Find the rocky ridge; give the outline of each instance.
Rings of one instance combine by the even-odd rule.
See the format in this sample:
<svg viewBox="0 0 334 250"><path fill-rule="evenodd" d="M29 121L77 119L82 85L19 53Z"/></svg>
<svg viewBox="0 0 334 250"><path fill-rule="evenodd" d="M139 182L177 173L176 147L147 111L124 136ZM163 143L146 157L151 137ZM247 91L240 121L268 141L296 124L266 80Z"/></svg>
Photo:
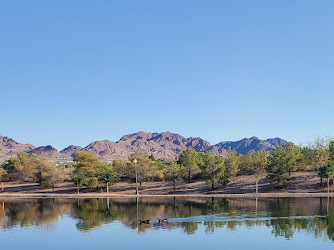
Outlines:
<svg viewBox="0 0 334 250"><path fill-rule="evenodd" d="M30 151L34 149L36 147L30 144L26 144L20 143L8 137L0 135L0 162L2 162L12 157L17 155L17 153L21 152Z"/></svg>
<svg viewBox="0 0 334 250"><path fill-rule="evenodd" d="M226 156L229 152L234 150L241 154L245 154L251 150L260 151L271 151L277 146L285 145L286 141L280 138L261 140L256 137L246 138L239 141L224 141L217 144L213 145L199 137L192 137L186 138L178 134L169 132L155 133L141 131L136 133L125 135L118 141L114 142L107 140L96 141L83 148L79 146L71 145L60 151L50 145L40 147L36 147L30 144L21 144L7 137L0 136L0 163L14 156L19 152L26 152L30 154L35 153L46 159L57 162L62 161L70 161L73 155L78 151L83 150L98 156L105 161L111 161L115 159L127 159L129 155L138 149L142 150L158 159L165 160L169 160L177 158L181 152L188 148L193 148L198 152L204 152L212 149L216 154Z"/></svg>

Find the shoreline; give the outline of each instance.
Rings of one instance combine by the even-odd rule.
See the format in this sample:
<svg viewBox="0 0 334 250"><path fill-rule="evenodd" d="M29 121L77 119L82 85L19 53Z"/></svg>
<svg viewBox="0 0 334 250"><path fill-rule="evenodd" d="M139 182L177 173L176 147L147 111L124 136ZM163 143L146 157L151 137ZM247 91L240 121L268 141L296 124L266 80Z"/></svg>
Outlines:
<svg viewBox="0 0 334 250"><path fill-rule="evenodd" d="M147 194L137 195L133 194L113 194L109 193L101 194L64 194L42 193L4 193L0 194L0 198L75 198L73 199L80 198L139 198L154 197L158 198L161 197L170 197L189 198L193 197L200 198L253 198L319 198L334 197L334 193L272 193L264 193L230 194L155 194L151 195Z"/></svg>

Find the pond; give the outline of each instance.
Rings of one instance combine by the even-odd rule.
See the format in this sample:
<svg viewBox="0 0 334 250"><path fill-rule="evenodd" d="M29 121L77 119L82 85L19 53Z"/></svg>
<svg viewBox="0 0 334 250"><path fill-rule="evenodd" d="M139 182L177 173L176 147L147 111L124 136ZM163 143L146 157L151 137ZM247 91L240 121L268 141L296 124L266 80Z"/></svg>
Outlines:
<svg viewBox="0 0 334 250"><path fill-rule="evenodd" d="M0 237L1 247L5 249L155 249L203 249L207 248L224 249L298 249L323 249L334 246L334 199L320 198L267 198L251 199L209 198L166 198L161 198L75 199L4 199L0 208Z"/></svg>

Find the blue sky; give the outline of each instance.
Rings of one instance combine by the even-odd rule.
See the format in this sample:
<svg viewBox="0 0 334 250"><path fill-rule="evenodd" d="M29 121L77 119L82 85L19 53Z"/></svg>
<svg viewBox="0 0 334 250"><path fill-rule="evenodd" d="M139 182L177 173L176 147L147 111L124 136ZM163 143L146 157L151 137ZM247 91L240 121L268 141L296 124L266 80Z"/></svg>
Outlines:
<svg viewBox="0 0 334 250"><path fill-rule="evenodd" d="M116 141L123 135L141 130L155 132L170 131L186 136L199 136L214 144L224 140L237 140L255 135L261 138L281 137L296 143L306 143L318 135L334 135L333 97L334 87L334 15L334 1L281 0L273 1L178 0L174 1L83 1L22 1L8 0L0 2L0 135L5 135L22 142L28 142L37 146L51 144L60 149L70 144L85 146L92 141L106 139Z"/></svg>

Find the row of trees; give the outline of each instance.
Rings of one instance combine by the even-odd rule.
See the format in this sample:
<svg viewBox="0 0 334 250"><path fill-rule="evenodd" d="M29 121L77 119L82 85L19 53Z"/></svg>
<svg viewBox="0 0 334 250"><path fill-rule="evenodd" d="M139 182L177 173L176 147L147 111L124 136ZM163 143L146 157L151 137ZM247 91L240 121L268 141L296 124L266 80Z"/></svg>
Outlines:
<svg viewBox="0 0 334 250"><path fill-rule="evenodd" d="M322 184L324 178L327 178L328 188L329 191L329 182L334 176L334 141L323 138L317 138L315 142L312 145L304 147L298 147L291 143L288 143L284 146L274 149L272 154L268 158L268 164L266 169L269 178L270 178L280 187L286 186L289 182L291 174L294 171L302 170L317 171Z"/></svg>
<svg viewBox="0 0 334 250"><path fill-rule="evenodd" d="M114 160L111 165L101 162L99 158L84 151L77 152L73 158L74 164L69 166L71 179L75 184L79 193L80 187L98 188L104 188L108 191L108 187L119 179L135 180L134 160L136 160L137 175L139 184L145 181L164 180L172 182L175 190L178 182L183 179L189 182L199 178L204 178L212 190L218 185L226 186L233 181L238 173L243 174L253 175L256 183L256 192L258 192L258 183L264 174L279 188L288 185L292 171L309 170L318 172L321 182L326 179L329 187L329 182L334 176L334 141L330 140L317 139L311 146L303 147L288 143L283 146L275 148L272 153L260 151L249 151L247 155L242 155L232 151L225 157L217 155L212 151L197 153L194 149L189 148L182 152L179 158L167 163L156 159L140 150L138 150L129 156L127 160ZM10 159L2 166L8 180L36 181L45 186L54 188L56 183L63 182L65 166L53 164L41 158L35 154L20 153L15 157Z"/></svg>
<svg viewBox="0 0 334 250"><path fill-rule="evenodd" d="M206 152L202 154L198 153L192 148L187 148L180 156L178 160L175 159L168 163L157 160L153 157L139 150L132 154L127 161L117 160L113 161L112 167L118 174L120 178L133 179L135 178L133 168L133 160L137 159L138 181L141 182L151 180L164 180L172 182L175 190L176 189L176 185L181 179L185 179L189 182L198 178L205 178L208 184L213 188L218 184L228 184L236 175L239 170L239 166L241 163L241 155L233 152L226 158L222 156L218 156L211 152Z"/></svg>
<svg viewBox="0 0 334 250"><path fill-rule="evenodd" d="M57 167L56 165L41 158L35 154L30 155L24 152L22 153L18 153L17 157L12 158L7 161L3 166L4 174L7 174L6 178L10 180L31 181L37 181L41 185L46 187L50 187L54 188L56 184L63 180L62 167Z"/></svg>
<svg viewBox="0 0 334 250"><path fill-rule="evenodd" d="M16 157L10 158L3 166L2 165L6 180L25 181L32 181L40 183L41 186L55 188L56 184L62 182L64 179L65 166L52 163L41 158L35 154L19 153ZM108 187L117 180L117 173L112 170L111 166L104 164L95 156L83 151L80 151L75 154L73 158L74 163L71 167L71 178L77 187L78 193L81 186L84 186L92 188L101 187L106 187L108 193Z"/></svg>
<svg viewBox="0 0 334 250"><path fill-rule="evenodd" d="M198 175L205 179L212 189L218 184L225 185L233 181L238 173L245 174L250 174L254 175L256 184L256 192L258 192L258 183L260 178L266 173L268 178L279 188L287 186L291 177L291 172L305 170L318 172L322 184L323 179L327 179L327 184L329 188L329 181L334 178L334 140L323 138L317 138L314 143L308 146L297 146L290 142L283 146L275 148L272 153L261 151L256 152L252 150L247 153L247 155L242 155L235 152L229 153L227 157L217 156L212 152L198 153L193 149L189 148L184 151L180 156L178 162L180 171L186 173L188 181L189 182Z"/></svg>
<svg viewBox="0 0 334 250"><path fill-rule="evenodd" d="M213 151L208 151L203 153L197 153L194 149L188 148L180 155L179 164L186 169L188 182L198 174L211 186L211 190L215 188L217 184L226 185L233 181L238 173L241 172L245 174L254 174L256 178L256 184L258 184L258 180L263 173L267 164L267 159L269 155L269 152L257 151L259 152L251 151L246 155L244 156L236 152L232 152L227 155L227 157L219 156L215 155ZM256 190L258 190L257 185L256 186Z"/></svg>
<svg viewBox="0 0 334 250"><path fill-rule="evenodd" d="M137 159L138 181L140 182L152 180L164 180L172 182L175 190L176 189L176 185L180 180L185 179L189 182L193 181L195 179L204 178L213 190L218 185L226 185L235 179L236 176L239 171L249 174L254 174L258 184L258 180L263 173L267 164L267 160L269 152L258 151L260 152L251 151L245 156L242 155L235 152L232 152L226 157L215 155L213 151L209 151L202 153L197 153L193 148L188 148L180 155L179 159L175 159L168 163L157 160L153 157L139 150L137 150L134 154L130 155L127 161L121 160L117 160L113 161L112 168L117 173L120 178L134 180L135 176L133 159Z"/></svg>

